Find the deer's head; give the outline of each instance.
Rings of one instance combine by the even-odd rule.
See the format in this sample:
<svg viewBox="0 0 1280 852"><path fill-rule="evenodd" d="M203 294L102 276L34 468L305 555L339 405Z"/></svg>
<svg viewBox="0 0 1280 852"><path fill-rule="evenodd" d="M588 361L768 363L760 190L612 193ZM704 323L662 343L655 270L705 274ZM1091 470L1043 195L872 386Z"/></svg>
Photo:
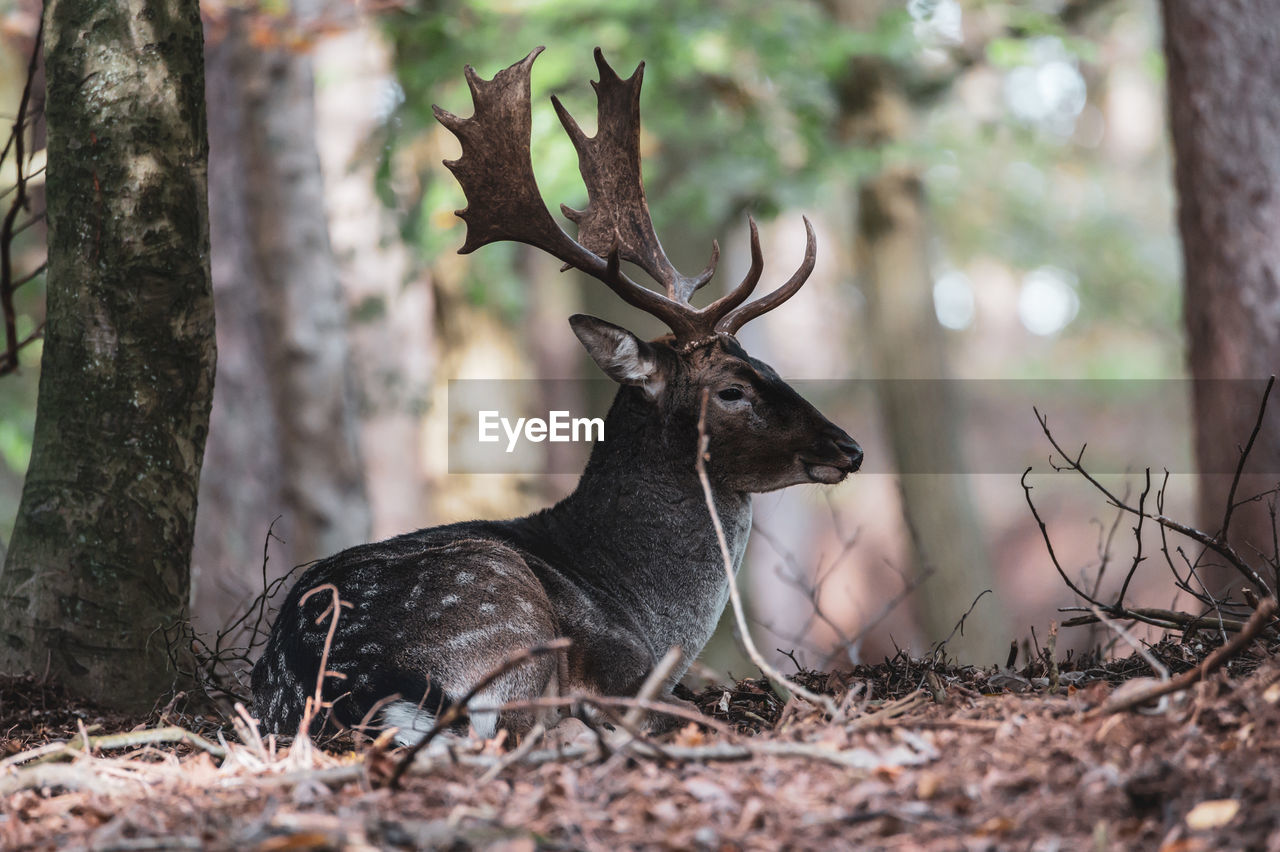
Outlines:
<svg viewBox="0 0 1280 852"><path fill-rule="evenodd" d="M576 149L589 203L581 212L562 205L562 213L578 226L577 240L568 236L547 211L534 177L530 152L530 70L540 48L486 82L469 65L465 71L475 105L474 116L463 119L435 106L435 116L462 142L463 157L446 163L461 183L469 205L457 214L468 224L463 254L492 242L515 241L529 244L598 279L627 302L665 322L672 334L646 342L621 327L581 314L570 319L574 331L598 365L615 381L633 388L669 429L687 436L701 421L710 439L711 475L733 490L759 492L806 482L835 483L860 467L863 453L858 444L785 383L770 366L748 355L733 336L748 321L779 306L798 291L812 271L816 257L815 232L806 218L807 245L803 263L791 278L764 298L748 302L764 270L757 225L750 221L751 266L743 280L727 294L700 309L691 304L693 294L712 279L720 254L714 242L708 267L694 277L682 275L668 259L653 228L641 180L639 103L643 62L629 79L621 80L596 49L598 131L588 138L556 97L551 100ZM637 284L620 267L624 260L639 267L662 287L662 292Z"/></svg>

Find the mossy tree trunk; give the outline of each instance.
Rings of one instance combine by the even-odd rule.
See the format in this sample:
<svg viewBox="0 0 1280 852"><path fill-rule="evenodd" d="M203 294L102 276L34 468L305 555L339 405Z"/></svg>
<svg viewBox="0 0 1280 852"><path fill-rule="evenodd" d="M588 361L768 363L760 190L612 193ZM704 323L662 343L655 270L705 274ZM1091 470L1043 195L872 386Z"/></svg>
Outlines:
<svg viewBox="0 0 1280 852"><path fill-rule="evenodd" d="M173 683L163 630L181 618L186 604L198 481L207 430L215 357L206 196L207 152L201 24L196 0L49 0L44 8L47 80L49 265L48 316L33 452L9 552L0 579L0 670L51 672L77 693L114 707L149 708Z"/></svg>

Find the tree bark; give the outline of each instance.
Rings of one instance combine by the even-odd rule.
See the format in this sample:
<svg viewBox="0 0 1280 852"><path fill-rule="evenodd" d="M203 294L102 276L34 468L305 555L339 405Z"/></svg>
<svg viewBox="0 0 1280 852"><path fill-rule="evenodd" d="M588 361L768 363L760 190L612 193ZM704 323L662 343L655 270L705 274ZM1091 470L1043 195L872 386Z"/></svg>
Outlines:
<svg viewBox="0 0 1280 852"><path fill-rule="evenodd" d="M163 629L180 619L187 601L197 490L214 378L214 320L210 279L206 182L207 152L199 5L191 0L130 0L113 4L52 0L46 4L45 52L47 73L49 270L48 316L33 453L11 545L0 582L0 670L47 670L87 698L120 708L146 709L173 684Z"/></svg>
<svg viewBox="0 0 1280 852"><path fill-rule="evenodd" d="M858 186L855 264L867 299L865 328L880 392L881 417L890 440L902 490L903 516L917 573L932 568L933 574L913 599L920 628L930 644L951 637L947 652L964 661L987 664L999 653L1008 631L1004 608L988 594L976 628L952 636L953 628L983 589L997 589L980 519L966 478L957 428L962 419L959 401L948 382L947 344L933 307L933 276L929 261L930 227L921 177L911 166L887 167ZM842 89L842 133L853 145L879 146L908 137L913 115L895 68L882 59L864 58L852 63Z"/></svg>
<svg viewBox="0 0 1280 852"><path fill-rule="evenodd" d="M1195 451L1200 472L1199 525L1210 533L1222 527L1232 472L1257 417L1257 400L1266 377L1280 370L1280 61L1280 3L1275 0L1222 0L1210 3L1163 0L1168 93L1185 272L1184 316L1188 338L1188 359L1194 381ZM1266 425L1252 452L1236 500L1275 486L1280 476L1280 399L1272 399ZM1259 501L1236 509L1228 538L1245 556L1273 555L1273 528L1265 506ZM1258 379L1251 388L1221 379Z"/></svg>
<svg viewBox="0 0 1280 852"><path fill-rule="evenodd" d="M233 15L222 32L211 31L206 38L205 71L210 144L209 201L213 287L218 326L219 375L214 395L192 562L193 621L201 631L210 632L226 625L261 589L261 567L266 531L273 519L289 511L281 497L283 474L276 409L264 356L268 332L263 321L263 291L253 249L254 225L246 203L246 170L243 146L245 115L238 24ZM280 537L270 542L271 579L296 564L289 536L279 529Z"/></svg>
<svg viewBox="0 0 1280 852"><path fill-rule="evenodd" d="M290 511L284 529L296 559L305 561L326 556L368 539L370 522L359 452L355 410L349 386L346 311L329 238L322 171L314 140L315 118L314 83L311 56L283 47L256 47L242 32L237 57L244 86L245 201L257 271L263 288L261 302L266 330L267 356L283 461L283 498Z"/></svg>
<svg viewBox="0 0 1280 852"><path fill-rule="evenodd" d="M203 630L221 627L261 590L263 547L268 526L277 516L268 580L298 563L320 558L370 539L370 515L358 442L358 422L351 384L346 309L329 235L324 178L317 148L312 55L283 46L253 42L253 11L230 10L210 38L208 63L212 150L210 202L214 237L214 284L220 321L219 346L225 347L202 496L206 509L196 532L196 609Z"/></svg>

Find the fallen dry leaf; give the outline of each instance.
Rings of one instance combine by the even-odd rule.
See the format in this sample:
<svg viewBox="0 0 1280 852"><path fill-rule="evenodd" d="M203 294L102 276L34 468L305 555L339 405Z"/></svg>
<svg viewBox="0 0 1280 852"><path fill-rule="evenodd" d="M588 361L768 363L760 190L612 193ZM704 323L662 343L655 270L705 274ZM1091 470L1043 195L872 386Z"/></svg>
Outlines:
<svg viewBox="0 0 1280 852"><path fill-rule="evenodd" d="M1239 801L1232 799L1221 799L1204 801L1195 806L1186 816L1185 820L1188 826L1194 830L1209 830L1219 828L1228 824L1237 814L1241 807Z"/></svg>

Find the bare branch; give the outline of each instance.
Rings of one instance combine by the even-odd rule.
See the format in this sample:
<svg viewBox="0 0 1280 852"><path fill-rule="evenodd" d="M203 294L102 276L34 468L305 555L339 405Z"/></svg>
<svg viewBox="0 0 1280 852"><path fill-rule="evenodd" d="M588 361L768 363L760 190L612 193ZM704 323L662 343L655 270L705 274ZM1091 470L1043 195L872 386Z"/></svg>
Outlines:
<svg viewBox="0 0 1280 852"><path fill-rule="evenodd" d="M397 789L401 779L419 752L441 733L458 721L469 712L468 706L477 694L505 674L537 657L562 651L570 646L570 639L561 638L512 653L497 667L474 684L469 691L440 715L433 726L422 739L408 748L388 780L388 785L393 789Z"/></svg>
<svg viewBox="0 0 1280 852"><path fill-rule="evenodd" d="M1198 666L1162 683L1155 684L1151 688L1131 693L1117 701L1107 703L1086 714L1084 718L1089 719L1104 715L1133 709L1163 696L1186 689L1215 671L1246 648L1268 624L1276 612L1277 603L1274 597L1260 600L1258 607L1243 630L1230 641L1212 653Z"/></svg>
<svg viewBox="0 0 1280 852"><path fill-rule="evenodd" d="M1227 497L1223 520L1217 537L1225 541L1228 535L1228 531L1233 512L1236 507L1234 497L1242 475L1248 456L1254 445L1262 427L1268 400L1275 382L1275 376L1271 375L1268 380L1262 395L1255 424L1246 444L1241 452Z"/></svg>
<svg viewBox="0 0 1280 852"><path fill-rule="evenodd" d="M812 692L787 678L764 658L756 648L748 627L736 581L732 560L706 471L709 437L706 432L705 419L709 390L704 388L702 392L701 408L698 423L699 442L695 465L720 548L734 614L744 645L750 657L771 682L819 707L834 717L839 709L830 697Z"/></svg>
<svg viewBox="0 0 1280 852"><path fill-rule="evenodd" d="M1235 569L1266 596L1272 596L1272 591L1266 581L1226 542L1216 537L1162 515L1152 515L1147 512L1146 516L1158 524L1193 540L1223 557ZM1034 408L1034 412L1043 432L1053 447L1066 462L1065 466L1053 465L1056 470L1071 470L1082 476L1114 506L1132 514L1141 515L1145 512L1122 501L1085 469L1082 463L1085 446L1081 448L1079 454L1073 459L1066 453L1053 435L1047 424L1047 417ZM1065 580L1065 574L1054 560ZM1069 585L1079 594L1073 583Z"/></svg>

